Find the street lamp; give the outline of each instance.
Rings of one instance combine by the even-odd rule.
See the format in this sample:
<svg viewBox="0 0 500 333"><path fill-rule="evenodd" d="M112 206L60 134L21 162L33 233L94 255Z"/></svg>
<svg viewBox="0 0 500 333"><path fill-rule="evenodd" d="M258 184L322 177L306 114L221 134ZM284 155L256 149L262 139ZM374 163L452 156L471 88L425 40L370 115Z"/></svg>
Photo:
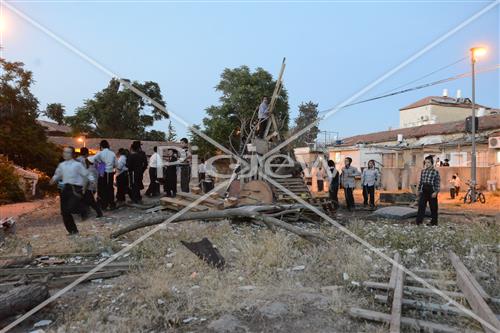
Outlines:
<svg viewBox="0 0 500 333"><path fill-rule="evenodd" d="M476 202L476 137L476 123L475 100L475 65L477 58L482 56L486 54L486 48L482 47L474 47L470 49L471 55L472 79L472 116L471 127L472 137L471 141L472 145L471 158L471 192L472 202Z"/></svg>
<svg viewBox="0 0 500 333"><path fill-rule="evenodd" d="M81 137L77 138L77 141L81 143L83 143L83 147L87 147L86 146L85 138L84 137Z"/></svg>

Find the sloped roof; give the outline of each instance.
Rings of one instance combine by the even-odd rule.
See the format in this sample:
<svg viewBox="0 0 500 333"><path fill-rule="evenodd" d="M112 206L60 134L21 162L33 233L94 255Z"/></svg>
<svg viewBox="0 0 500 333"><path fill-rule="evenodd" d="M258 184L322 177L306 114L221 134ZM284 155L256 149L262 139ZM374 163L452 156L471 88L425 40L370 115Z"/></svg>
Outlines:
<svg viewBox="0 0 500 333"><path fill-rule="evenodd" d="M64 125L60 125L54 122L37 119L37 122L41 125L47 129L47 131L52 132L71 133L72 129L70 126Z"/></svg>
<svg viewBox="0 0 500 333"><path fill-rule="evenodd" d="M99 150L99 145L101 141L105 139L109 142L111 150L116 152L119 148L123 148L130 149L131 144L134 140L127 139L105 138L85 138L85 146L90 149ZM49 141L61 146L72 146L76 148L83 147L83 142L79 142L78 138L72 137L66 137L48 136ZM152 141L141 141L143 151L149 156L153 154L153 150L154 146L180 146L180 144L176 142Z"/></svg>
<svg viewBox="0 0 500 333"><path fill-rule="evenodd" d="M465 120L462 121L425 125L379 132L354 136L343 139L341 146L351 146L362 143L378 143L382 142L397 141L397 134L402 134L404 138L417 138L434 135L442 135L460 133L465 133ZM500 130L500 114L478 117L479 123L479 131Z"/></svg>
<svg viewBox="0 0 500 333"><path fill-rule="evenodd" d="M429 96L421 99L415 102L400 109L400 111L419 107L429 105L440 105L454 107L467 108L471 108L471 100L468 98L459 98L440 96ZM476 107L481 108L491 109L491 108L478 104L476 104Z"/></svg>

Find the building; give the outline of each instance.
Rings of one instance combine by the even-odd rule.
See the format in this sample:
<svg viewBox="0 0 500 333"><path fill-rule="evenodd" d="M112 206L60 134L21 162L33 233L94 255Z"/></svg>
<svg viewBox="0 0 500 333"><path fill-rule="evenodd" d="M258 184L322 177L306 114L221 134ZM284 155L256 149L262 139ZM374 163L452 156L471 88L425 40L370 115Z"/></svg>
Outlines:
<svg viewBox="0 0 500 333"><path fill-rule="evenodd" d="M297 148L294 153L299 161L306 161L309 167L324 159L332 159L340 170L346 157L352 157L352 165L362 170L366 167L369 160L374 160L382 175L382 187L387 190L414 190L417 183L425 156L432 155L442 161L448 160L450 167L440 167L443 190L447 190L452 174L457 173L464 182L470 178L471 162L471 134L466 131L465 119L471 114L471 103L470 99L448 97L446 90L443 96L432 96L426 97L399 110L401 128L397 129L353 136L342 139L319 150L312 147ZM485 189L494 184L500 187L500 113L498 109L478 105L478 126L476 136L476 151L477 181L480 187Z"/></svg>
<svg viewBox="0 0 500 333"><path fill-rule="evenodd" d="M437 124L450 122L464 120L471 115L472 101L468 98L463 98L458 90L456 98L448 96L447 88L445 89L442 96L429 96L404 107L400 109L400 128L405 128L433 124ZM479 116L499 113L500 110L487 107L476 103L477 112Z"/></svg>
<svg viewBox="0 0 500 333"><path fill-rule="evenodd" d="M60 125L54 122L37 119L37 122L44 127L46 132L47 136L64 136L71 135L72 131L72 127L65 125Z"/></svg>
<svg viewBox="0 0 500 333"><path fill-rule="evenodd" d="M452 122L411 127L354 136L343 139L341 144L334 146L328 147L328 156L337 163L341 163L346 156L353 158L353 165L361 169L365 168L368 161L372 159L376 161L376 165L382 170L382 185L386 190L411 189L417 182L424 158L428 155L433 155L443 161L447 159L451 167L441 167L442 189L448 189L448 181L453 173L458 173L462 180L469 180L471 165L471 134L467 133L465 127L465 121ZM477 118L479 122L476 139L477 182L483 188L494 182L500 185L500 113ZM497 144L491 143L498 139Z"/></svg>
<svg viewBox="0 0 500 333"><path fill-rule="evenodd" d="M123 148L130 149L131 144L135 140L127 139L103 138L92 138L76 137L54 136L49 136L48 139L51 142L60 146L71 146L76 147L78 152L80 147L87 147L92 155L99 151L99 146L100 142L104 139L108 141L112 150L116 152L119 148ZM179 148L180 144L175 142L153 141L141 141L143 150L147 156L151 156L154 151L153 149L156 145L157 147L164 146L174 146Z"/></svg>

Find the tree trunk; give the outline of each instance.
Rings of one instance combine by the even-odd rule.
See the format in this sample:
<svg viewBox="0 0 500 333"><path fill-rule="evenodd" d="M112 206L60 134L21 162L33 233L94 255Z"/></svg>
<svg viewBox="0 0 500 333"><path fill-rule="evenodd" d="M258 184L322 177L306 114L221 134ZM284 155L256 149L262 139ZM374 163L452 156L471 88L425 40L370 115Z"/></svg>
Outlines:
<svg viewBox="0 0 500 333"><path fill-rule="evenodd" d="M12 289L8 292L0 296L0 319L6 318L15 315L28 311L48 298L49 298L49 292L46 284L31 284L17 287Z"/></svg>
<svg viewBox="0 0 500 333"><path fill-rule="evenodd" d="M273 217L260 213L262 211L272 211L286 208L293 209L302 205L287 205L283 206L271 205L267 206L247 206L216 211L188 212L174 218L170 223L175 223L190 220L210 220L234 218L248 218L257 221L262 222L268 226L272 225L286 230L315 243L329 242L327 238L321 235L304 230L291 225ZM161 214L127 226L112 233L110 238L116 238L126 233L145 227L160 224L168 219L173 215Z"/></svg>

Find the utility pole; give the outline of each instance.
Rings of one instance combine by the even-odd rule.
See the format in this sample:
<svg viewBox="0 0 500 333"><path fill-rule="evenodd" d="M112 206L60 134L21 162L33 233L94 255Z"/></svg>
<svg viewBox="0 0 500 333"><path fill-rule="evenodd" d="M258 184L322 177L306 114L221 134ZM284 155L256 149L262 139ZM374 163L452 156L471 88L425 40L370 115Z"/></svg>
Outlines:
<svg viewBox="0 0 500 333"><path fill-rule="evenodd" d="M476 122L475 99L475 69L476 57L486 54L486 49L481 47L475 47L470 49L471 55L472 84L472 91L471 95L472 99L471 132L472 132L471 145L472 145L471 150L471 192L472 202L476 202L476 187L477 179L476 172L477 174L476 165Z"/></svg>

